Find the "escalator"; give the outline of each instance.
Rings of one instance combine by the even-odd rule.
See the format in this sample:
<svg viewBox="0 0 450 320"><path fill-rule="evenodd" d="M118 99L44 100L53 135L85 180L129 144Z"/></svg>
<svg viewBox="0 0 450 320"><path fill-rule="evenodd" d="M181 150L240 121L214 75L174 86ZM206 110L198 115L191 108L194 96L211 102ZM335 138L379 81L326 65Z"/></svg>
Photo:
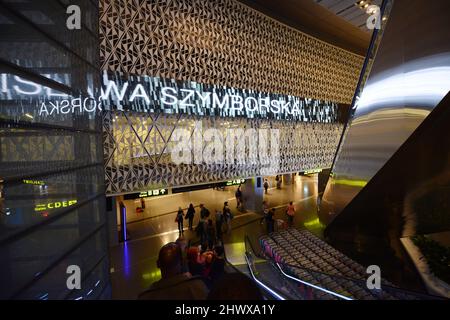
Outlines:
<svg viewBox="0 0 450 320"><path fill-rule="evenodd" d="M254 280L258 284L266 300L314 300L318 299L323 300L353 300L353 299L326 289L319 287L297 278L289 273L280 265L262 255L262 253L255 250L249 238L245 237L245 255L246 265L235 266L226 259L226 272L237 272L242 273Z"/></svg>
<svg viewBox="0 0 450 320"><path fill-rule="evenodd" d="M270 262L265 260L256 258L256 256L246 250L245 254L246 264L234 266L225 256L226 263L225 268L225 273L242 273L257 283L265 300L294 300L298 298L287 290L285 289L285 279L276 272ZM255 268L256 263L258 267Z"/></svg>
<svg viewBox="0 0 450 320"><path fill-rule="evenodd" d="M237 272L242 273L254 280L261 289L262 294L266 300L358 300L362 299L366 300L438 300L443 298L411 291L396 287L389 283L383 283L382 290L368 290L365 279L356 279L329 274L310 269L284 263L271 258L264 254L262 250L255 250L248 236L245 236L245 255L246 265L235 266L227 260L226 268L226 272Z"/></svg>
<svg viewBox="0 0 450 320"><path fill-rule="evenodd" d="M268 288L266 290L277 288L283 298L282 300L352 300L352 299L334 292L299 279L286 271L282 265L264 256L260 249L258 252L254 248L248 236L246 236L245 241L246 256L247 266L250 271L253 278L260 286Z"/></svg>

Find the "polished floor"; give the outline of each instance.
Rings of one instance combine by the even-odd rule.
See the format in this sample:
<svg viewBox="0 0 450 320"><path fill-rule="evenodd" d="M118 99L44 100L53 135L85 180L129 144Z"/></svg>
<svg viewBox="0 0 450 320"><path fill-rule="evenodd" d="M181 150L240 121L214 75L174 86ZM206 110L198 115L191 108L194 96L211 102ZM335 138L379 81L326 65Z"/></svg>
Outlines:
<svg viewBox="0 0 450 320"><path fill-rule="evenodd" d="M227 257L230 262L238 266L244 264L245 236L249 236L253 245L257 245L257 238L266 232L266 226L260 223L261 215L250 211L242 212L237 212L234 196L235 187L230 187L226 191L209 189L151 199L146 201L146 210L152 210L141 220L127 224L131 236L130 240L110 249L111 261L111 275L114 299L134 299L153 282L160 278L160 273L156 266L157 255L161 246L169 242L174 241L179 237L177 225L174 221L176 209L180 206L185 209L191 201L195 206L202 202L213 212L214 208L222 209L223 201L228 200L235 216L232 222L232 231L224 237L224 241ZM268 194L263 196L270 206L276 208L276 219L285 220L284 208L289 201L294 201L296 208L295 226L300 228L305 227L320 237L324 229L317 217L317 176L306 177L302 176L296 176L292 184L282 186L282 189L270 188ZM183 235L188 240L196 241L196 235L187 229ZM198 218L198 207L197 212L197 217L194 221L194 227Z"/></svg>

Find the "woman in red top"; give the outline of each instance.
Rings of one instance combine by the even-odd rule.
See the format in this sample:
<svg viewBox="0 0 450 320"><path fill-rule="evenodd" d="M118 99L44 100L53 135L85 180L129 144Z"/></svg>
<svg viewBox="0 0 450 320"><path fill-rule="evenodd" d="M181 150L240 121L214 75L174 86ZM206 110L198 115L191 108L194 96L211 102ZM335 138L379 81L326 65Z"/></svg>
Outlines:
<svg viewBox="0 0 450 320"><path fill-rule="evenodd" d="M287 217L288 215L288 221L290 227L291 225L292 227L295 214L295 208L292 201L291 201L288 206L286 211Z"/></svg>

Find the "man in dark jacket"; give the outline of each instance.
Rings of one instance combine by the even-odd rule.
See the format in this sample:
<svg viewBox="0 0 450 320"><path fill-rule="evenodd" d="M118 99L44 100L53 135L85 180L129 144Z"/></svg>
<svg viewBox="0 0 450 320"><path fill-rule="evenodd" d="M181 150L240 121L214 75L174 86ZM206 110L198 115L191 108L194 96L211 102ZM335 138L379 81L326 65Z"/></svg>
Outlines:
<svg viewBox="0 0 450 320"><path fill-rule="evenodd" d="M191 203L188 208L185 219L188 219L189 223L189 230L193 231L193 223L195 212L195 210L193 204Z"/></svg>
<svg viewBox="0 0 450 320"><path fill-rule="evenodd" d="M205 219L209 217L210 213L208 209L203 205L205 204L200 204L200 217L201 219Z"/></svg>
<svg viewBox="0 0 450 320"><path fill-rule="evenodd" d="M274 223L275 221L273 217L274 217L275 213L275 208L273 208L267 212L264 218L265 218L268 233L270 233L274 232Z"/></svg>

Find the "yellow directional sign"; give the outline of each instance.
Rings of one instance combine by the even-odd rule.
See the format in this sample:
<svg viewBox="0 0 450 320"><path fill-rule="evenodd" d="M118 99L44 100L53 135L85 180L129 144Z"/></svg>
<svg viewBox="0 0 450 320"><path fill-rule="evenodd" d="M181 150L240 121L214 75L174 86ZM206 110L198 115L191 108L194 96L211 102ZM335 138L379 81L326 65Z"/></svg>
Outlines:
<svg viewBox="0 0 450 320"><path fill-rule="evenodd" d="M48 210L52 210L55 209L68 207L73 205L77 203L77 200L75 199L71 200L68 200L52 202L47 203L43 204L36 204L35 209L33 209L37 212Z"/></svg>

